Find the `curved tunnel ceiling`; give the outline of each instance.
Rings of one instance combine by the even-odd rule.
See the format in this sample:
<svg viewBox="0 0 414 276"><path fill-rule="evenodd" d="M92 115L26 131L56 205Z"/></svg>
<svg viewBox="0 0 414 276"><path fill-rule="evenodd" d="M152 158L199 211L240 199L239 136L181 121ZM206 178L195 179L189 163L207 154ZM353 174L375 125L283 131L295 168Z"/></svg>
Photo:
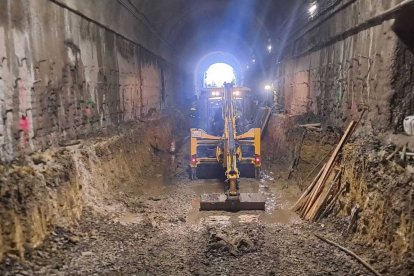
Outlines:
<svg viewBox="0 0 414 276"><path fill-rule="evenodd" d="M176 52L178 59L183 66L189 70L193 69L198 60L210 52L221 51L230 53L239 59L240 63L245 64L252 60L253 55L260 63L262 55L266 54L266 49L269 39L283 35L279 33L282 25L289 17L295 5L302 3L307 0L181 0L118 0L128 4L148 21L160 35L170 43Z"/></svg>

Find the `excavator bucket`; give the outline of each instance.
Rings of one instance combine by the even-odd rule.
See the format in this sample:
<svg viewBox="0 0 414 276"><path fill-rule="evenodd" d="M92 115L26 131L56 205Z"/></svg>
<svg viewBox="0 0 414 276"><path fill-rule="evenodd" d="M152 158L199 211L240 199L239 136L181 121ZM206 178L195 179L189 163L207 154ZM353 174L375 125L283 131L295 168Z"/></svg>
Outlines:
<svg viewBox="0 0 414 276"><path fill-rule="evenodd" d="M263 195L258 193L242 193L237 197L229 197L224 194L204 194L200 196L200 211L223 211L236 212L246 210L265 210L265 199Z"/></svg>

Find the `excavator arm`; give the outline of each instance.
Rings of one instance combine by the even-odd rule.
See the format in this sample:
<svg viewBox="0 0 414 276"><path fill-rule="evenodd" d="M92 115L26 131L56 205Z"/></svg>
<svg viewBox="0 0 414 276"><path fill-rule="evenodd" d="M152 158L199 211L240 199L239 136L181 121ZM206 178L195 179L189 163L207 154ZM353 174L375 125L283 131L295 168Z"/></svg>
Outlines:
<svg viewBox="0 0 414 276"><path fill-rule="evenodd" d="M224 100L225 128L224 132L225 144L225 148L227 159L227 164L226 175L228 186L227 196L236 200L239 195L239 188L238 183L240 175L237 165L237 149L238 145L236 145L236 128L235 111L233 99L233 92L231 84L225 84Z"/></svg>
<svg viewBox="0 0 414 276"><path fill-rule="evenodd" d="M265 210L265 201L262 195L257 193L253 194L249 193L240 193L240 165L247 165L255 169L255 176L258 176L257 171L260 170L261 163L260 156L260 140L261 132L260 128L253 128L246 132L238 136L236 124L236 106L233 88L232 84L224 84L222 112L224 123L223 133L222 137L210 135L200 129L191 129L191 161L190 165L192 173L192 178L196 179L196 171L199 165L204 164L221 164L225 170L226 188L224 194L213 194L201 195L200 206L200 210L223 210L228 211L251 210ZM201 153L203 148L208 148L216 144L216 158L201 156L197 153ZM247 149L244 156L242 148Z"/></svg>

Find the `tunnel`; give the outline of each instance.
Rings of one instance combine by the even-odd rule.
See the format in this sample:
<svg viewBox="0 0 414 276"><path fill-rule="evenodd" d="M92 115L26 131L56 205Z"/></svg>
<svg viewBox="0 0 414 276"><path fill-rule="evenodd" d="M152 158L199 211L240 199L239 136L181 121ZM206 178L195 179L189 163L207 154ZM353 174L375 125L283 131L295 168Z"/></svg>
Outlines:
<svg viewBox="0 0 414 276"><path fill-rule="evenodd" d="M414 0L0 0L0 275L414 275L414 42Z"/></svg>

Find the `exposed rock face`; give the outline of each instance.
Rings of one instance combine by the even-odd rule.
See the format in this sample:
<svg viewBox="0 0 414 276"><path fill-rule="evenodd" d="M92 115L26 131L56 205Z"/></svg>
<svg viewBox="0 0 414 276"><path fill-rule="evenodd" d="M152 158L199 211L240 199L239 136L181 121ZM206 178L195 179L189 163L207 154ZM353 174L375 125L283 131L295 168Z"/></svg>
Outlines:
<svg viewBox="0 0 414 276"><path fill-rule="evenodd" d="M84 206L92 206L96 210L104 212L107 205L104 201L114 185L135 186L143 174L153 170L154 158L154 151L168 153L173 136L182 139L180 132L185 125L176 115L167 117L138 124L134 123L123 127L120 134L103 138L80 141L71 146L52 148L44 152L36 152L10 165L0 165L0 258L6 251L23 258L25 250L39 246L47 235L56 227L68 227L78 221Z"/></svg>
<svg viewBox="0 0 414 276"><path fill-rule="evenodd" d="M345 238L364 246L370 246L386 253L389 259L398 264L409 264L414 248L414 212L413 205L414 183L414 157L406 156L403 161L399 153L389 160L386 159L395 151L396 146L391 144L384 144L379 137L365 134L364 126L360 125L357 132L343 150L336 165L337 169L342 171L340 182L344 189L339 198L331 218L337 216L346 223L341 229ZM322 128L322 132L309 131L306 135L301 148L299 166L293 175L293 179L304 189L310 184L318 171L327 160L328 155L339 140L341 133L335 133L338 130L325 123ZM308 115L296 116L278 115L271 119L268 130L269 136L265 138L264 148L270 149L266 154L273 162L279 162L291 164L296 150L301 142L301 133L298 124L305 122L311 118L313 123L318 122L316 118ZM394 138L395 143L405 144L406 140ZM315 167L319 162L319 167Z"/></svg>
<svg viewBox="0 0 414 276"><path fill-rule="evenodd" d="M389 2L371 1L354 1L348 5L339 4L325 15L315 19L307 26L293 39L286 51L279 73L278 82L280 95L287 111L292 115L299 115L308 112L312 112L321 116L332 124L341 127L347 124L349 120L359 118L360 111L364 108L369 108L365 118L365 131L379 136L385 132L401 131L403 118L414 113L413 98L413 87L414 79L412 75L413 59L412 48L407 47L397 36L412 25L400 23L400 13L395 15L398 24L393 29L394 21L386 18L371 20L389 9L393 5ZM414 7L406 8L411 11Z"/></svg>
<svg viewBox="0 0 414 276"><path fill-rule="evenodd" d="M413 229L414 223L413 208L414 174L410 167L414 166L414 160L401 162L399 155L392 161L384 160L384 155L388 155L393 151L378 147L380 143L371 140L369 144L366 139L361 140L349 145L344 149L342 164L344 172L341 182L349 185L340 200L340 216L350 216L353 207L357 206L360 210L357 219L354 240L359 243L376 246L380 248L385 247L392 255L395 260L408 260L414 250Z"/></svg>
<svg viewBox="0 0 414 276"><path fill-rule="evenodd" d="M0 218L1 222L0 249L0 255L6 252L11 252L23 258L25 248L35 247L39 245L48 234L54 225L67 226L73 223L80 217L82 202L81 184L74 173L74 163L68 150L63 149L54 151L51 150L41 154L49 160L37 165L29 161L24 161L20 164L4 165L0 167L2 177L0 181Z"/></svg>
<svg viewBox="0 0 414 276"><path fill-rule="evenodd" d="M182 72L173 65L171 52L129 13L113 1L106 1L106 5L96 5L92 2L52 1L44 0L36 1L15 0L0 2L0 116L0 198L0 260L5 251L23 257L26 248L38 246L53 227L73 224L79 218L83 205L97 203L100 196L94 192L104 192L110 183L106 180L117 177L110 172L119 167L119 173L129 173L138 177L146 165L150 163L153 150L167 151L171 142L173 119L165 120L160 129L148 130L131 122L131 129L100 143L95 140L95 144L87 140L76 141L90 137L112 135L128 122L153 118L180 99ZM104 16L112 13L120 18Z"/></svg>
<svg viewBox="0 0 414 276"><path fill-rule="evenodd" d="M345 149L340 165L344 168L343 183L348 183L348 190L341 196L339 209L341 216L350 216L353 208L359 206L360 211L356 229L355 241L386 248L395 260L407 259L408 252L413 251L413 227L412 198L413 190L412 161L406 160L402 162L384 161L383 155L392 153L389 146L407 146L408 151L414 152L414 139L403 134L402 128L404 117L414 114L414 101L413 51L411 34L413 26L408 16L414 9L412 5L388 17L379 16L401 1L368 1L341 1L305 26L290 41L289 46L285 50L279 73L277 94L287 114L294 116L313 113L319 117L319 122L334 129L344 129L350 120L359 120L362 109L367 109L358 128L356 139ZM276 133L276 140L281 143L278 147L283 150L289 147L289 138L275 125L270 124L271 129L268 133ZM329 1L320 1L321 7Z"/></svg>

